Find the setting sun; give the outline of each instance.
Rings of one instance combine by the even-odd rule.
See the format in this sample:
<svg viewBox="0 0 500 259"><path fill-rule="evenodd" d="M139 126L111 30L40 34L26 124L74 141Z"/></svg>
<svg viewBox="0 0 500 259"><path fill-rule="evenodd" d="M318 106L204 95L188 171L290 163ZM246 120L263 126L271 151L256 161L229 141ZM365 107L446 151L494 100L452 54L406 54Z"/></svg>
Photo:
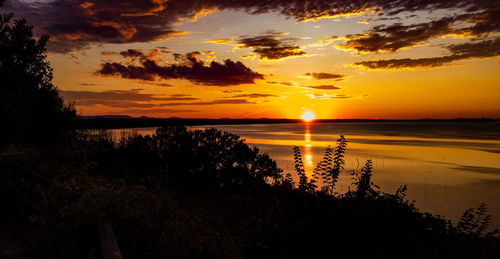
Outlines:
<svg viewBox="0 0 500 259"><path fill-rule="evenodd" d="M308 122L313 120L314 118L315 120L315 116L314 113L310 112L304 112L301 117L304 121Z"/></svg>

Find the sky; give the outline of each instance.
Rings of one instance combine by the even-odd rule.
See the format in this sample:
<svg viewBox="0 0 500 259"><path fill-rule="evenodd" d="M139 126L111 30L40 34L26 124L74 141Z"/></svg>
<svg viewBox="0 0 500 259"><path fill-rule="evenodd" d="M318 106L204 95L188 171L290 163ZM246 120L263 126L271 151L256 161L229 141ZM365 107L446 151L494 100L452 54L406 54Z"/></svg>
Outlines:
<svg viewBox="0 0 500 259"><path fill-rule="evenodd" d="M358 0L354 1L298 0L265 1L261 0L156 0L142 1L106 0L92 1L64 0L6 0L0 13L13 12L15 19L25 18L34 28L35 38L48 33L47 57L54 70L54 82L66 102L73 103L80 115L119 115L163 117L210 118L298 118L307 111L320 119L403 119L477 117L500 118L500 2L493 0Z"/></svg>

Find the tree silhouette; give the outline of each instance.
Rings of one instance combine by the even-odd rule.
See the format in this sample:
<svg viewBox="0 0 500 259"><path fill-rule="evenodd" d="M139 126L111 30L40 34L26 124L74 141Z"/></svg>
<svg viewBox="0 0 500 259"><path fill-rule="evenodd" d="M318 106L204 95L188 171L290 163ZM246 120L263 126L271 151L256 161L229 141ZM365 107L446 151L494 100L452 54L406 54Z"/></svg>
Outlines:
<svg viewBox="0 0 500 259"><path fill-rule="evenodd" d="M76 113L72 105L65 105L57 89L52 83L53 76L51 67L44 54L46 50L45 45L49 38L46 34L37 40L33 38L33 27L27 25L24 19L11 22L13 14L1 14L0 20L0 117L3 121L0 125L0 145L14 144L19 145L52 145L67 135L75 117Z"/></svg>

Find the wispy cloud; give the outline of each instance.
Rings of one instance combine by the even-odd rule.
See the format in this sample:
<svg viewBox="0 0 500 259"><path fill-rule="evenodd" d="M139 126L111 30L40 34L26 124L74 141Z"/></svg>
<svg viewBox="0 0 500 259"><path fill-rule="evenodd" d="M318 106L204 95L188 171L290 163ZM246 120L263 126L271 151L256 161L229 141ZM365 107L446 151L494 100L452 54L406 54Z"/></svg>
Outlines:
<svg viewBox="0 0 500 259"><path fill-rule="evenodd" d="M500 11L496 9L451 16L432 21L409 25L405 25L402 23L398 23L391 25L378 25L363 33L354 35L348 35L342 38L346 40L344 44L337 45L338 48L356 51L358 54L363 53L394 52L403 49L421 45L426 43L429 39L447 36L460 37L476 37L485 36L491 33L500 31L500 23L499 21Z"/></svg>
<svg viewBox="0 0 500 259"><path fill-rule="evenodd" d="M304 87L313 89L322 90L335 90L342 89L338 87L333 85L317 85L315 86L304 86Z"/></svg>
<svg viewBox="0 0 500 259"><path fill-rule="evenodd" d="M244 36L240 37L237 41L237 48L252 48L254 54L258 55L260 59L275 60L279 60L291 57L303 56L307 54L307 53L301 50L304 48L292 43L299 39L293 38L289 38L283 37L287 33L282 33L270 31L263 35L251 37Z"/></svg>
<svg viewBox="0 0 500 259"><path fill-rule="evenodd" d="M266 81L266 83L275 85L292 86L296 86L297 84L296 82L290 81Z"/></svg>
<svg viewBox="0 0 500 259"><path fill-rule="evenodd" d="M184 109L167 109L163 108L141 109L137 109L133 108L131 109L124 109L116 111L105 112L105 114L121 114L140 115L155 114L156 116L160 115L165 116L169 116L170 114L187 113L199 112L198 110Z"/></svg>
<svg viewBox="0 0 500 259"><path fill-rule="evenodd" d="M307 95L308 96L312 99L346 99L353 98L354 96L342 94L333 95L325 94L312 93Z"/></svg>
<svg viewBox="0 0 500 259"><path fill-rule="evenodd" d="M253 94L241 94L231 96L234 98L259 98L274 97L278 97L277 95L271 94L251 93Z"/></svg>
<svg viewBox="0 0 500 259"><path fill-rule="evenodd" d="M314 72L312 73L306 73L303 75L301 76L308 77L309 77L316 80L330 79L334 79L338 81L344 80L346 77L346 75L329 73L323 72Z"/></svg>
<svg viewBox="0 0 500 259"><path fill-rule="evenodd" d="M450 45L446 47L450 52L452 54L446 56L425 58L409 59L411 58L401 59L396 59L380 60L356 62L353 65L362 67L368 69L398 70L402 69L423 68L433 68L445 66L457 61L471 59L477 59L490 58L500 56L500 38L478 42Z"/></svg>
<svg viewBox="0 0 500 259"><path fill-rule="evenodd" d="M80 106L84 106L103 105L113 107L127 107L148 108L158 106L159 102L172 102L198 100L200 98L196 98L189 95L169 95L165 96L163 95L147 94L142 92L142 89L134 89L130 90L119 90L97 91L60 91L65 100L69 101L73 101Z"/></svg>

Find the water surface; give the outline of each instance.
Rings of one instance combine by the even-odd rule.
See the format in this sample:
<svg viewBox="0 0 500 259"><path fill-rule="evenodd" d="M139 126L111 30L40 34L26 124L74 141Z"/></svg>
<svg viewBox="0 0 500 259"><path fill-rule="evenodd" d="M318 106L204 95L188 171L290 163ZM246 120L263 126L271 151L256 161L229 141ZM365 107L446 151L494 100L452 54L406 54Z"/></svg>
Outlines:
<svg viewBox="0 0 500 259"><path fill-rule="evenodd" d="M228 125L204 126L195 128L208 128L212 127L240 135L249 144L255 146L272 157L284 171L295 175L292 146L300 146L307 172L311 172L315 164L321 160L326 146L333 146L340 135L344 135L348 141L346 156L346 170L360 171L367 159L372 159L374 168L373 181L385 192L393 193L402 185L408 186L407 198L416 201L416 206L423 211L441 215L456 221L465 210L471 207L476 207L482 202L486 203L489 211L493 216L493 226L500 229L500 123L494 122L352 122L348 123L323 123ZM352 176L346 174L340 176L337 192L345 192L349 189ZM134 130L142 134L153 133L155 128L139 128ZM116 133L131 131L131 129L115 130Z"/></svg>

